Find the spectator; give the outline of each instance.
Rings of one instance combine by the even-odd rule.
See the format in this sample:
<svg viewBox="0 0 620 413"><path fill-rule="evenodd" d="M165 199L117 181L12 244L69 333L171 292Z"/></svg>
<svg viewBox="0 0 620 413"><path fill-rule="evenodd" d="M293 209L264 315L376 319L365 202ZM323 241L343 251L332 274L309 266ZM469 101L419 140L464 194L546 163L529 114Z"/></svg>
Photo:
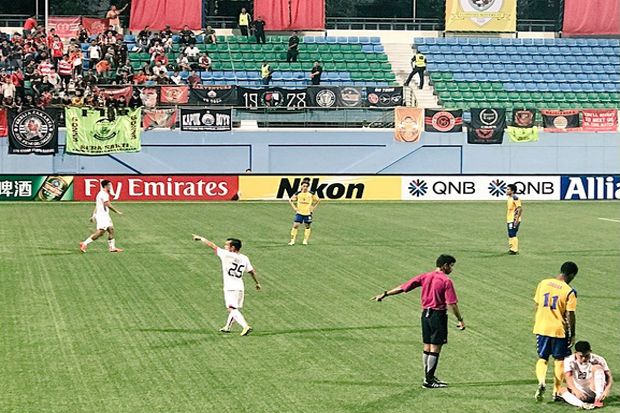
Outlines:
<svg viewBox="0 0 620 413"><path fill-rule="evenodd" d="M163 65L161 61L157 61L155 65L152 70L154 76L159 76L163 74L167 75L167 68Z"/></svg>
<svg viewBox="0 0 620 413"><path fill-rule="evenodd" d="M105 17L109 19L109 23L117 33L121 34L123 33L123 29L121 25L119 15L128 7L129 3L122 7L119 11L113 4L110 8Z"/></svg>
<svg viewBox="0 0 620 413"><path fill-rule="evenodd" d="M56 36L55 29L53 28L51 28L46 38L46 47L51 50Z"/></svg>
<svg viewBox="0 0 620 413"><path fill-rule="evenodd" d="M36 16L33 15L26 19L23 28L23 36L25 37L33 33L33 30L37 27L38 23L36 19Z"/></svg>
<svg viewBox="0 0 620 413"><path fill-rule="evenodd" d="M86 28L81 24L80 25L79 23L78 28L76 35L77 38L80 43L87 43L89 38L89 34Z"/></svg>
<svg viewBox="0 0 620 413"><path fill-rule="evenodd" d="M132 96L129 101L128 103L128 107L134 109L142 106L143 105L142 100L140 97L140 92L136 89L134 89Z"/></svg>
<svg viewBox="0 0 620 413"><path fill-rule="evenodd" d="M88 51L89 56L90 60L90 66L92 67L98 63L98 62L101 58L101 49L97 43L97 42L93 40L87 51Z"/></svg>
<svg viewBox="0 0 620 413"><path fill-rule="evenodd" d="M111 68L111 64L110 64L109 60L105 59L100 60L95 66L95 69L100 79L107 76Z"/></svg>
<svg viewBox="0 0 620 413"><path fill-rule="evenodd" d="M12 53L12 47L11 47L6 39L4 39L0 45L0 69L6 68L8 67L9 59Z"/></svg>
<svg viewBox="0 0 620 413"><path fill-rule="evenodd" d="M192 70L190 75L189 75L187 79L188 83L191 87L194 87L201 84L201 80L200 76L195 72L197 71Z"/></svg>
<svg viewBox="0 0 620 413"><path fill-rule="evenodd" d="M173 32L171 29L170 25L166 25L164 29L161 33L161 35L162 37L171 38L173 34Z"/></svg>
<svg viewBox="0 0 620 413"><path fill-rule="evenodd" d="M185 49L184 52L193 70L197 66L198 60L200 54L200 50L197 48L195 44L192 44Z"/></svg>
<svg viewBox="0 0 620 413"><path fill-rule="evenodd" d="M323 70L318 61L315 61L314 64L313 68L312 68L310 77L311 79L311 84L314 85L320 85L321 78L322 72Z"/></svg>
<svg viewBox="0 0 620 413"><path fill-rule="evenodd" d="M69 83L72 78L73 68L72 64L70 60L70 56L66 53L58 63L58 75L60 76L61 82L63 86L65 91L68 92L69 90Z"/></svg>
<svg viewBox="0 0 620 413"><path fill-rule="evenodd" d="M171 82L176 85L182 85L183 83L183 81L180 75L178 70L176 71L174 71L172 76L170 78Z"/></svg>
<svg viewBox="0 0 620 413"><path fill-rule="evenodd" d="M83 68L83 54L79 48L75 48L77 49L72 50L70 54L70 59L69 59L72 65L72 68L73 76L78 76L82 74Z"/></svg>
<svg viewBox="0 0 620 413"><path fill-rule="evenodd" d="M141 69L138 73L133 76L133 82L135 85L139 85L144 84L147 80L147 76L145 70Z"/></svg>
<svg viewBox="0 0 620 413"><path fill-rule="evenodd" d="M11 99L11 103L12 105L12 101L15 99L16 93L16 88L14 84L12 83L11 78L7 76L1 86L0 91L6 101L7 98Z"/></svg>
<svg viewBox="0 0 620 413"><path fill-rule="evenodd" d="M242 8L240 13L239 15L238 22L242 37L243 36L249 36L249 28L252 21L251 15L247 12L245 8Z"/></svg>
<svg viewBox="0 0 620 413"><path fill-rule="evenodd" d="M203 71L211 71L212 69L211 67L212 61L207 52L206 53L200 56L198 64L200 70Z"/></svg>
<svg viewBox="0 0 620 413"><path fill-rule="evenodd" d="M62 85L62 81L56 70L52 69L50 74L48 75L47 76L47 82L51 85L51 89L55 91L59 91L61 89Z"/></svg>
<svg viewBox="0 0 620 413"><path fill-rule="evenodd" d="M419 76L419 89L422 89L424 85L424 74L426 66L426 57L421 52L417 51L415 55L412 57L411 61L412 71L409 75L404 84L404 86L408 86L411 81L416 72Z"/></svg>
<svg viewBox="0 0 620 413"><path fill-rule="evenodd" d="M63 58L64 52L64 46L61 40L58 36L54 36L54 39L52 44L51 51L53 65L57 68L58 62Z"/></svg>
<svg viewBox="0 0 620 413"><path fill-rule="evenodd" d="M184 53L181 53L177 59L177 70L180 71L187 71L187 72L191 71L191 66L189 61L187 57Z"/></svg>
<svg viewBox="0 0 620 413"><path fill-rule="evenodd" d="M49 62L49 59L45 58L38 66L38 71L41 76L46 76L50 74L53 69L53 65Z"/></svg>
<svg viewBox="0 0 620 413"><path fill-rule="evenodd" d="M297 35L297 31L294 31L288 41L287 60L287 62L297 62L298 48L299 42L299 38Z"/></svg>
<svg viewBox="0 0 620 413"><path fill-rule="evenodd" d="M217 40L215 31L211 26L207 26L205 30L203 31L204 39L204 43L207 44L216 44Z"/></svg>
<svg viewBox="0 0 620 413"><path fill-rule="evenodd" d="M195 44L195 39L194 34L192 30L190 30L188 25L185 25L183 29L180 33L181 37L180 40L180 44L183 45L188 45Z"/></svg>
<svg viewBox="0 0 620 413"><path fill-rule="evenodd" d="M252 27L253 27L256 40L256 43L259 44L262 42L264 45L266 42L266 40L264 28L265 28L266 24L262 16L258 16L258 19L252 22Z"/></svg>
<svg viewBox="0 0 620 413"><path fill-rule="evenodd" d="M149 49L149 53L151 56L150 60L153 64L156 56L160 54L165 54L165 50L163 46L161 45L159 41L157 41L154 46L153 46Z"/></svg>
<svg viewBox="0 0 620 413"><path fill-rule="evenodd" d="M148 36L139 35L137 39L136 40L136 45L134 51L141 53L148 52L149 48L149 40Z"/></svg>
<svg viewBox="0 0 620 413"><path fill-rule="evenodd" d="M122 41L121 40L117 40L115 50L116 48L117 55L119 62L123 62L127 61L129 51L126 44Z"/></svg>
<svg viewBox="0 0 620 413"><path fill-rule="evenodd" d="M269 64L265 61L263 61L261 68L261 74L262 84L265 85L269 85L272 78L273 70Z"/></svg>

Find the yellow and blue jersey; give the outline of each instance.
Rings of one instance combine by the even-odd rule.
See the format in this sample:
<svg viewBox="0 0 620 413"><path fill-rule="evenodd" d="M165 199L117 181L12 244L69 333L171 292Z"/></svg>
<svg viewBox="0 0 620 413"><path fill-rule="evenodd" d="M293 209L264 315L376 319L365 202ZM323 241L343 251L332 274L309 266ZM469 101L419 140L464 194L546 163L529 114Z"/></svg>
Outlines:
<svg viewBox="0 0 620 413"><path fill-rule="evenodd" d="M567 313L576 311L577 297L576 291L570 285L563 281L553 278L543 280L539 283L535 293L534 300L537 306L536 317L533 332L535 334L551 337L562 338L567 337Z"/></svg>
<svg viewBox="0 0 620 413"><path fill-rule="evenodd" d="M521 208L521 201L518 197L517 195L511 195L507 200L507 214L506 219L507 219L506 223L510 223L514 222L517 208ZM518 222L522 221L521 220L521 215L519 215Z"/></svg>
<svg viewBox="0 0 620 413"><path fill-rule="evenodd" d="M296 199L294 201L298 210L298 214L305 216L311 215L311 207L314 202L318 202L319 200L318 196L313 192L310 191L306 192L302 192L300 191L295 194Z"/></svg>

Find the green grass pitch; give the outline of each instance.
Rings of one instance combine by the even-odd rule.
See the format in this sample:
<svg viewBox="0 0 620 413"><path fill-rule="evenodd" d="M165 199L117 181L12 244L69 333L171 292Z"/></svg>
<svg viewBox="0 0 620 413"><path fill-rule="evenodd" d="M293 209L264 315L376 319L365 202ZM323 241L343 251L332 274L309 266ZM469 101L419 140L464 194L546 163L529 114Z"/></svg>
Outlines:
<svg viewBox="0 0 620 413"><path fill-rule="evenodd" d="M556 274L564 260L575 260L581 269L573 284L578 291L577 338L591 341L594 351L606 357L616 378L620 381L620 223L598 218L620 219L618 202L524 202L524 221L520 232L521 256L507 256L504 202L470 203L351 203L326 201L317 209L311 246L287 246L292 213L287 203L257 203L116 204L126 214L113 217L122 254L107 254L105 240L96 241L83 256L77 246L93 229L88 220L93 204L0 203L0 412L276 412L323 413L410 412L474 413L573 412L570 406L534 402L536 360L532 296L538 280ZM370 297L432 267L437 254L447 252L458 258L453 277L468 330L458 331L451 316L449 342L442 355L437 375L452 385L448 389L422 390L418 291L390 298L383 303L370 302ZM194 231L222 244L227 236L241 237L265 290L257 293L247 278L245 315L255 330L249 337L219 334L226 317L219 260L205 247L190 238ZM620 390L616 386L603 412L620 412Z"/></svg>

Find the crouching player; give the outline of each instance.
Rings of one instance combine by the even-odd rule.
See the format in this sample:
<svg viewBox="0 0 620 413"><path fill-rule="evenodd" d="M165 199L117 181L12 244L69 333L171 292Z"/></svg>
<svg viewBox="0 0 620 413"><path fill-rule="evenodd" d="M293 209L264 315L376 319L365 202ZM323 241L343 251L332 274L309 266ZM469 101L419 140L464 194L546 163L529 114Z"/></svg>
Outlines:
<svg viewBox="0 0 620 413"><path fill-rule="evenodd" d="M604 399L608 396L612 386L613 380L612 375L604 358L591 352L591 348L589 342L585 341L580 341L575 344L575 352L570 356L564 359L564 372L568 389L562 389L561 397L570 404L585 410L590 410L596 407L602 407Z"/></svg>

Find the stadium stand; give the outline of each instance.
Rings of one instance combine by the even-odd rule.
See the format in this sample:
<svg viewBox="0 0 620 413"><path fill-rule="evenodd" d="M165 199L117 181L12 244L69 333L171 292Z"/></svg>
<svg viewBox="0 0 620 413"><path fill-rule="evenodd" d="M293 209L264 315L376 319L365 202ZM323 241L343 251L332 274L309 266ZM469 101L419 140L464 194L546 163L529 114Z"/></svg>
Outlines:
<svg viewBox="0 0 620 413"><path fill-rule="evenodd" d="M553 108L617 108L620 101L620 39L572 38L531 39L505 38L448 37L444 38L414 38L414 47L427 56L429 77L440 102L445 107L468 109L472 106L489 106L510 109L514 107Z"/></svg>

